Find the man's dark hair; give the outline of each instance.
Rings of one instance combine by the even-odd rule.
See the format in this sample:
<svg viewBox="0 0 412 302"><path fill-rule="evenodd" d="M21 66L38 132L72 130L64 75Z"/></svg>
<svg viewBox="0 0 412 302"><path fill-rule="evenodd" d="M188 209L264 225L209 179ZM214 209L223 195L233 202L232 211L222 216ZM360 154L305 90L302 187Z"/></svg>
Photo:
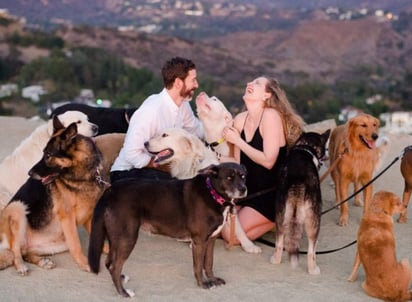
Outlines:
<svg viewBox="0 0 412 302"><path fill-rule="evenodd" d="M163 66L161 71L163 79L164 85L167 89L171 88L176 78L180 78L182 81L186 78L190 70L196 69L195 64L191 60L180 57L174 57L166 62Z"/></svg>

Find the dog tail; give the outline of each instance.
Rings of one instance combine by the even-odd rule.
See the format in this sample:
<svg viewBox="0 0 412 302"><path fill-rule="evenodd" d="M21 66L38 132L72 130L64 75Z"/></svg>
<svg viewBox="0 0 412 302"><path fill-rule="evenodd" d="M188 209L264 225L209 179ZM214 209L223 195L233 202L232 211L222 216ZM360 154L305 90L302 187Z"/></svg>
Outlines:
<svg viewBox="0 0 412 302"><path fill-rule="evenodd" d="M98 274L100 267L100 259L104 244L106 236L106 231L104 219L104 214L106 207L105 193L103 195L97 204L94 211L93 216L92 225L90 234L88 254L88 259L90 268L93 273Z"/></svg>
<svg viewBox="0 0 412 302"><path fill-rule="evenodd" d="M303 231L303 226L301 217L297 207L293 204L288 210L288 205L285 214L285 243L285 249L291 257L293 255L297 257L299 253L299 243L302 237Z"/></svg>

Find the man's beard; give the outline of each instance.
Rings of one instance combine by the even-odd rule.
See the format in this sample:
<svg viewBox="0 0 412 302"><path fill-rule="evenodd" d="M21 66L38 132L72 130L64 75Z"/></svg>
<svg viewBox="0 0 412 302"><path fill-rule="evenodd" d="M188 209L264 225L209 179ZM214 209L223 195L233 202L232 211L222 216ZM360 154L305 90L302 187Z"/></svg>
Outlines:
<svg viewBox="0 0 412 302"><path fill-rule="evenodd" d="M184 98L185 100L188 99L192 99L194 94L195 89L187 90L185 85L184 84L180 92L180 96Z"/></svg>

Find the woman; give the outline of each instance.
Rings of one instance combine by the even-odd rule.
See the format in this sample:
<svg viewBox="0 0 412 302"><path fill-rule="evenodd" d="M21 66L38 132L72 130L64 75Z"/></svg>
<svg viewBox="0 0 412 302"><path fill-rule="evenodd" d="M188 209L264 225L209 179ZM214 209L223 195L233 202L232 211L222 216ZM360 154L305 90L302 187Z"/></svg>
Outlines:
<svg viewBox="0 0 412 302"><path fill-rule="evenodd" d="M248 83L243 98L247 110L240 113L235 117L233 127L224 128L223 136L226 140L234 145L234 160L245 165L248 171L247 178L248 198L241 202L237 212L241 224L249 239L254 240L274 228L275 213L274 209L275 199L275 193L273 189L276 183L276 176L279 164L286 155L287 147L294 144L302 131L303 121L300 116L296 114L277 80L262 76ZM222 231L222 236L227 242L231 239L232 243L238 244L237 238L230 238L230 228L227 224ZM224 161L231 160L225 157Z"/></svg>

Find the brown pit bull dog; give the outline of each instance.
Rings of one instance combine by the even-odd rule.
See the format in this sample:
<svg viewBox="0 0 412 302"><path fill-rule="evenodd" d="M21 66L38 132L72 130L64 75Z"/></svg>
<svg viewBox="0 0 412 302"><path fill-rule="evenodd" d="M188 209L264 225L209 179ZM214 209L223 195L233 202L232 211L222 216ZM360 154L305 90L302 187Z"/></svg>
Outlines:
<svg viewBox="0 0 412 302"><path fill-rule="evenodd" d="M126 297L134 296L134 292L123 287L121 274L123 266L136 244L140 227L150 232L184 240L190 239L192 243L193 265L194 273L198 286L206 289L225 284L224 280L213 275L213 255L215 241L227 219L229 213L234 205L234 200L246 197L247 189L245 184L246 174L245 166L228 162L217 165L212 165L199 171L198 175L193 178L184 180L172 179L158 180L126 179L115 182L105 192L95 208L90 239L88 259L91 271L95 273L99 273L100 258L104 242L107 237L109 244L109 253L106 259L106 266L110 273L118 293Z"/></svg>

